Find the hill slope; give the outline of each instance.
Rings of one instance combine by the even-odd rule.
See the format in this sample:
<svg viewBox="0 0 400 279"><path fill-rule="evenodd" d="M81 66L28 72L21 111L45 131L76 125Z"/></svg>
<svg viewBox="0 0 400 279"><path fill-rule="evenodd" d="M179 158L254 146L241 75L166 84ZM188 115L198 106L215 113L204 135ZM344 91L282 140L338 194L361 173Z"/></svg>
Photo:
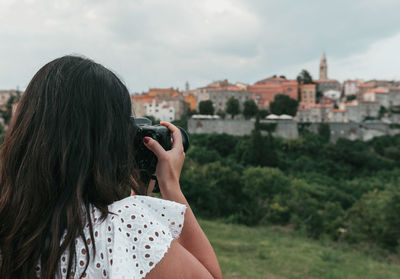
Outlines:
<svg viewBox="0 0 400 279"><path fill-rule="evenodd" d="M357 278L367 279L372 278L400 278L400 265L392 263L386 260L376 260L377 256L373 257L353 250L348 247L338 247L338 244L331 242L324 243L293 235L290 231L283 228L268 228L264 227L252 228L240 225L222 224L215 221L209 221L201 220L201 225L212 243L218 257L225 279L236 278L246 278L250 279L265 278L324 278L328 279Z"/></svg>

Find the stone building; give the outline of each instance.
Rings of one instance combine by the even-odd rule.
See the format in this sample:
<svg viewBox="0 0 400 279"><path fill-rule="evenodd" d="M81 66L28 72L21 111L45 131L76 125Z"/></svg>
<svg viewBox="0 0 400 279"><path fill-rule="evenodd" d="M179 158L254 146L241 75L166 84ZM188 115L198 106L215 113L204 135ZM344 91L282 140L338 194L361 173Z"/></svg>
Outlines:
<svg viewBox="0 0 400 279"><path fill-rule="evenodd" d="M316 102L316 85L314 84L302 84L300 88L300 98L301 102L315 104Z"/></svg>
<svg viewBox="0 0 400 279"><path fill-rule="evenodd" d="M320 61L319 75L319 79L322 80L328 80L327 67L327 60L324 52L323 54Z"/></svg>
<svg viewBox="0 0 400 279"><path fill-rule="evenodd" d="M329 122L348 122L347 115L347 111L344 109L331 109L328 114Z"/></svg>
<svg viewBox="0 0 400 279"><path fill-rule="evenodd" d="M358 100L362 100L363 98L363 94L366 92L371 90L375 88L375 86L371 83L361 83L359 86L358 95L357 93L357 98Z"/></svg>
<svg viewBox="0 0 400 279"><path fill-rule="evenodd" d="M375 101L379 103L379 105L384 107L387 108L389 107L389 96L388 91L390 91L386 88L374 88L372 89L364 92L362 96L362 99L365 101Z"/></svg>
<svg viewBox="0 0 400 279"><path fill-rule="evenodd" d="M357 95L359 91L359 87L362 82L363 81L357 80L345 80L343 84L343 88L344 96L355 96Z"/></svg>
<svg viewBox="0 0 400 279"><path fill-rule="evenodd" d="M365 120L367 119L365 118L377 118L379 115L380 108L380 104L376 101L363 100L361 101L351 103L347 103L345 104L345 108L347 112L347 117L348 121L353 122L361 122Z"/></svg>
<svg viewBox="0 0 400 279"><path fill-rule="evenodd" d="M400 106L400 87L388 87L389 101L389 107Z"/></svg>
<svg viewBox="0 0 400 279"><path fill-rule="evenodd" d="M132 115L134 115L138 117L142 117L146 115L146 111L144 105L146 103L151 103L154 98L155 100L155 97L150 96L147 94L133 94L135 95L131 95L132 113Z"/></svg>
<svg viewBox="0 0 400 279"><path fill-rule="evenodd" d="M361 121L361 117L359 116L358 107L358 103L354 103L356 102L352 103L346 103L345 105L345 109L347 113L347 118L349 122L359 122Z"/></svg>
<svg viewBox="0 0 400 279"><path fill-rule="evenodd" d="M173 89L172 87L170 88L150 88L147 94L152 97L157 97L155 98L161 99L179 95L181 95L181 94L177 89Z"/></svg>
<svg viewBox="0 0 400 279"><path fill-rule="evenodd" d="M283 94L288 96L293 99L298 100L298 84L296 80L288 80L282 77L272 77L257 82L253 85L249 85L247 88L247 91L253 94L253 99L255 99L260 109L269 108L269 104L274 100L275 96L279 94Z"/></svg>
<svg viewBox="0 0 400 279"><path fill-rule="evenodd" d="M211 100L211 98L209 92L211 91L215 92L220 91L244 91L243 86L243 84L232 84L228 82L228 80L224 79L226 80L216 81L204 87L198 88L192 91L192 95L196 98L197 104L196 103L196 108L197 110L201 101Z"/></svg>
<svg viewBox="0 0 400 279"><path fill-rule="evenodd" d="M230 98L234 98L238 100L240 105L240 109L242 110L243 108L244 102L251 99L252 95L247 91L241 90L243 91L236 91L225 90L221 91L210 91L208 92L210 100L212 101L214 107L214 111L217 112L219 111L224 112L226 111L226 104Z"/></svg>
<svg viewBox="0 0 400 279"><path fill-rule="evenodd" d="M189 105L189 109L193 111L195 111L197 108L197 98L193 95L188 95L184 96L184 101Z"/></svg>
<svg viewBox="0 0 400 279"><path fill-rule="evenodd" d="M160 120L161 121L167 121L169 122L175 120L175 109L164 100L158 100L154 99L150 102L148 102L144 103L145 115L153 116L155 118Z"/></svg>
<svg viewBox="0 0 400 279"><path fill-rule="evenodd" d="M327 122L329 119L329 111L332 110L332 104L320 104L304 103L300 103L297 113L295 118L297 122Z"/></svg>
<svg viewBox="0 0 400 279"><path fill-rule="evenodd" d="M168 105L174 108L174 119L181 119L184 114L189 110L190 106L190 104L185 101L185 97L182 95L178 95L176 96L172 96L172 97L160 99L161 100L165 101Z"/></svg>
<svg viewBox="0 0 400 279"><path fill-rule="evenodd" d="M169 107L173 107L174 114L173 119L181 119L182 115L186 113L190 106L190 104L185 101L185 97L181 94L177 95L176 94L172 95L170 94L160 95L154 94L150 95L148 94L137 94L131 96L132 110L133 114L139 117L147 115L151 115L156 117L158 119L155 115L148 113L154 113L156 112L154 108L155 106L159 110L158 104L161 102L165 102ZM153 107L153 101L156 101L156 105ZM165 121L170 121L169 119Z"/></svg>
<svg viewBox="0 0 400 279"><path fill-rule="evenodd" d="M368 117L376 118L379 116L380 104L376 101L360 101L358 105L359 107L359 112L361 120L361 121Z"/></svg>
<svg viewBox="0 0 400 279"><path fill-rule="evenodd" d="M375 80L370 80L366 82L375 86L373 87L396 87L400 86L400 81L388 80L379 80L373 79Z"/></svg>
<svg viewBox="0 0 400 279"><path fill-rule="evenodd" d="M320 61L319 74L319 80L314 80L314 81L317 85L316 91L322 93L322 94L328 90L332 90L341 91L341 84L336 80L332 79L328 79L328 69L327 60L324 52L323 54Z"/></svg>
<svg viewBox="0 0 400 279"><path fill-rule="evenodd" d="M337 80L333 80L333 79L331 80L317 80L313 81L317 84L317 92L321 92L322 94L325 92L330 90L341 91L341 85Z"/></svg>
<svg viewBox="0 0 400 279"><path fill-rule="evenodd" d="M323 92L323 96L333 100L339 100L341 96L341 92L337 90L335 90L329 89L331 90L327 90Z"/></svg>

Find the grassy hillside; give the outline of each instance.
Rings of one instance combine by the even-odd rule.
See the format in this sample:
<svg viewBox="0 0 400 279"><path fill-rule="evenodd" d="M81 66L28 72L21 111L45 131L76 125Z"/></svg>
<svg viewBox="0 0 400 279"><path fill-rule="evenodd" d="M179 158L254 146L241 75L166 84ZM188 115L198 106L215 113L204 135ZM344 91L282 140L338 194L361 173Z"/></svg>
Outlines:
<svg viewBox="0 0 400 279"><path fill-rule="evenodd" d="M293 235L290 230L282 228L270 228L264 227L252 228L240 225L223 224L213 221L207 221L201 220L201 225L212 243L218 257L225 279L242 278L254 279L261 278L324 278L328 279L359 278L367 279L372 278L400 278L400 265L386 259L379 260L377 256L370 256L365 253L358 252L348 247L338 247L338 244L328 241L324 243Z"/></svg>

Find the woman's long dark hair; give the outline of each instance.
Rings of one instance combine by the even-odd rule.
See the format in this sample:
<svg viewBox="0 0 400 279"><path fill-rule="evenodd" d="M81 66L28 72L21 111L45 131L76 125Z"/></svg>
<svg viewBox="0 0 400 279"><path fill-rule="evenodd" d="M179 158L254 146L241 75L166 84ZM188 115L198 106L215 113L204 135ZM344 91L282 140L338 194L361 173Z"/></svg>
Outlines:
<svg viewBox="0 0 400 279"><path fill-rule="evenodd" d="M40 277L50 279L56 276L61 255L67 248L70 253L67 278L74 272L75 239L81 237L88 251L88 244L83 232L86 221L89 221L90 240L94 243L93 231L90 216L90 203L102 212L103 219L109 213L107 206L113 202L129 195L131 188L137 193L144 193L145 189L136 187L138 179L135 166L133 144L134 130L131 118L131 105L128 91L122 82L108 69L88 59L74 56L65 56L46 64L32 79L21 99L11 123L1 150L0 191L0 252L1 256L0 278L36 278L36 264L41 263ZM65 239L60 247L61 239L66 231ZM86 269L89 262L89 253L87 253Z"/></svg>

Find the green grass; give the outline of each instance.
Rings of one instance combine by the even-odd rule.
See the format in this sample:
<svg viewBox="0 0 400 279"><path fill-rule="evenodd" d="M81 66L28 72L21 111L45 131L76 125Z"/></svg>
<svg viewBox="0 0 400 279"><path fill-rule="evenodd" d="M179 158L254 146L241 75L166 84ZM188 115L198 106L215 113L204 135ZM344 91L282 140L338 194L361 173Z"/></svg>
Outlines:
<svg viewBox="0 0 400 279"><path fill-rule="evenodd" d="M341 246L334 242L326 241L318 241L295 235L291 230L283 228L274 228L262 227L252 228L240 225L225 224L214 221L201 220L200 223L214 248L220 263L224 279L246 278L250 279L265 278L324 278L328 279L357 278L367 279L372 278L386 279L391 278L400 278L400 265L393 263L381 257L368 254L364 252L359 252L349 247Z"/></svg>

